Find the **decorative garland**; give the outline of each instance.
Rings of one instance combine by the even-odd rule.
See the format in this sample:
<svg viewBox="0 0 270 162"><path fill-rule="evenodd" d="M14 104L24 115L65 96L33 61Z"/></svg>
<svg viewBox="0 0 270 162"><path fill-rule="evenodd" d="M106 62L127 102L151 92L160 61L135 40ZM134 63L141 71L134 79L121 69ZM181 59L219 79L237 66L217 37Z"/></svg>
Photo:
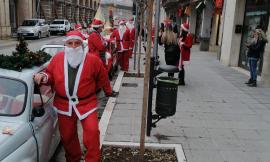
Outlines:
<svg viewBox="0 0 270 162"><path fill-rule="evenodd" d="M27 68L31 68L34 66L39 66L45 63L50 60L51 56L45 52L41 51L33 52L28 50L28 45L24 40L22 37L19 41L19 44L16 45L16 51L11 54L13 55L10 56L2 54L0 54L0 68L18 71L22 71L22 69Z"/></svg>

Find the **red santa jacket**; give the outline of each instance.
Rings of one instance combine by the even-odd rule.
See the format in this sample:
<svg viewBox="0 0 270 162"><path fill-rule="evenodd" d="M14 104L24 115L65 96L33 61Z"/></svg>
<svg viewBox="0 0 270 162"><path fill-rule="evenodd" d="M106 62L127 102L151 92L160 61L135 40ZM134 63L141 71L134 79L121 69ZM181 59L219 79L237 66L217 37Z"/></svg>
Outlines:
<svg viewBox="0 0 270 162"><path fill-rule="evenodd" d="M100 52L105 52L106 50L106 42L102 37L97 31L92 31L88 38L88 44L89 52L94 54L99 57Z"/></svg>
<svg viewBox="0 0 270 162"><path fill-rule="evenodd" d="M128 28L126 26L126 29L122 36L120 34L119 29L115 29L111 35L110 38L111 41L115 41L116 43L116 47L119 52L129 50L130 44L130 32Z"/></svg>
<svg viewBox="0 0 270 162"><path fill-rule="evenodd" d="M98 57L88 53L84 55L83 61L79 67L74 87L73 93L70 97L68 83L68 64L63 52L60 52L54 56L45 71L45 74L47 74L48 82L49 84L53 85L54 89L56 93L53 104L57 112L61 114L71 116L73 108L74 110L80 120L86 117L97 109L97 104L96 91L97 87L103 87L105 94L109 95L112 91L106 70L104 68L103 64Z"/></svg>
<svg viewBox="0 0 270 162"><path fill-rule="evenodd" d="M135 28L132 28L130 31L130 49L132 50L134 46L135 42Z"/></svg>
<svg viewBox="0 0 270 162"><path fill-rule="evenodd" d="M191 34L189 33L188 33L184 41L182 37L180 37L179 42L180 50L181 54L181 58L180 62L182 66L183 65L183 61L189 61L190 59L190 48L192 47L193 39Z"/></svg>

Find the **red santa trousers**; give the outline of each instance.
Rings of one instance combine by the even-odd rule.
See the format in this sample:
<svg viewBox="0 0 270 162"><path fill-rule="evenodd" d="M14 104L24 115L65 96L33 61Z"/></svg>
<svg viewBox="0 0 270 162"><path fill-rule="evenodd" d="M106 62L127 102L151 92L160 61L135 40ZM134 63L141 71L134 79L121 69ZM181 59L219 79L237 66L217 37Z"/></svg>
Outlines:
<svg viewBox="0 0 270 162"><path fill-rule="evenodd" d="M81 152L80 144L77 131L77 122L78 120L77 116L73 110L71 118L70 116L69 116L58 114L59 127L61 138L65 151L66 161L69 162L80 162L80 161L82 154L82 150ZM98 121L97 112L94 112L84 119L81 122L83 130L83 143L87 150L85 157L85 162L100 162L100 148L99 150L100 142L99 136Z"/></svg>
<svg viewBox="0 0 270 162"><path fill-rule="evenodd" d="M128 71L129 67L129 50L125 50L127 51L118 52L119 64L121 68L121 70L126 71Z"/></svg>

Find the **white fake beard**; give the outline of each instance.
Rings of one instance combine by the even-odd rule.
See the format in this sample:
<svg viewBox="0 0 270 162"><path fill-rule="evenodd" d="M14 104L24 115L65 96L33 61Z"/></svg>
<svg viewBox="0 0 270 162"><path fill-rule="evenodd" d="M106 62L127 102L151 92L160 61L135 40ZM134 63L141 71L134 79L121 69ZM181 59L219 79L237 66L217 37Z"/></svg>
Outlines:
<svg viewBox="0 0 270 162"><path fill-rule="evenodd" d="M124 25L120 25L119 27L119 31L123 36L124 32L125 34L126 28Z"/></svg>
<svg viewBox="0 0 270 162"><path fill-rule="evenodd" d="M127 23L126 25L130 30L135 27L134 26L132 23L131 23Z"/></svg>
<svg viewBox="0 0 270 162"><path fill-rule="evenodd" d="M84 53L82 46L80 46L76 48L72 48L65 46L65 54L69 65L73 68L75 68L82 62Z"/></svg>

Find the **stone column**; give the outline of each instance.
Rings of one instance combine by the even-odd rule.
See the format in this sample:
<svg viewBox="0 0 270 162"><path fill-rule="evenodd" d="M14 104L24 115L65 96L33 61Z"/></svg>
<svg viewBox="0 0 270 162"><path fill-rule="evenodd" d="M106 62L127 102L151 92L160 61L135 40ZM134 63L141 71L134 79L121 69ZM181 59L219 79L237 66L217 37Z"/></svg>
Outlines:
<svg viewBox="0 0 270 162"><path fill-rule="evenodd" d="M0 39L6 39L11 36L11 30L10 21L9 0L0 0Z"/></svg>
<svg viewBox="0 0 270 162"><path fill-rule="evenodd" d="M189 30L192 35L193 35L193 39L195 40L195 36L196 26L197 16L197 12L195 8L196 6L191 5L191 6L190 21L189 19L190 23L190 30Z"/></svg>
<svg viewBox="0 0 270 162"><path fill-rule="evenodd" d="M266 44L264 53L263 64L262 72L261 76L262 78L262 82L265 87L270 87L270 27L269 22L268 27L268 34L267 32L268 40L269 42ZM269 19L270 21L270 18Z"/></svg>
<svg viewBox="0 0 270 162"><path fill-rule="evenodd" d="M210 34L211 30L211 22L213 7L209 0L206 4L206 6L203 11L202 14L202 24L200 36L201 40L200 38L200 50L203 51L208 51L209 47Z"/></svg>
<svg viewBox="0 0 270 162"><path fill-rule="evenodd" d="M18 0L17 3L17 22L19 26L22 24L23 20L32 18L34 17L33 13L36 13L31 9L33 9L32 4L32 0Z"/></svg>
<svg viewBox="0 0 270 162"><path fill-rule="evenodd" d="M218 28L220 24L219 23L219 15L217 14L215 14L213 18L212 27L211 35L210 40L209 51L211 51L216 52L217 50L217 46L216 44L218 32Z"/></svg>
<svg viewBox="0 0 270 162"><path fill-rule="evenodd" d="M239 57L240 51L241 39L242 35L240 34L235 33L235 25L243 25L243 22L245 10L245 1L233 0L229 1L231 2L225 1L223 2L227 2L225 6L224 26L222 30L223 34L222 40L221 51L221 55L220 59L222 63L228 66L238 66Z"/></svg>

